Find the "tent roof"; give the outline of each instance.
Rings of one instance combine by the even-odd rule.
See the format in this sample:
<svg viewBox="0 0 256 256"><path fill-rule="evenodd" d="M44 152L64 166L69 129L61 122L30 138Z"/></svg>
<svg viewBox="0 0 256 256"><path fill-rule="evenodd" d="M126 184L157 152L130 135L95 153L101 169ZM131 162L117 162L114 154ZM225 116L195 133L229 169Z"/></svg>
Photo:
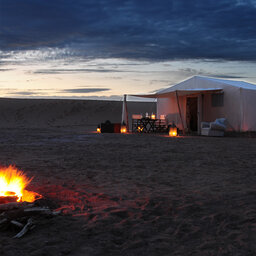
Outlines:
<svg viewBox="0 0 256 256"><path fill-rule="evenodd" d="M192 94L205 93L209 93L216 92L214 93L221 92L224 90L221 88L193 88L195 89L190 89L176 90L160 93L145 95L131 95L134 96L138 97L155 98L163 98L167 96L165 95L171 95L169 94L175 93L177 92L179 96L192 95Z"/></svg>
<svg viewBox="0 0 256 256"><path fill-rule="evenodd" d="M242 81L231 80L221 79L206 77L200 76L196 76L202 79L204 79L216 82L217 83L222 83L237 87L247 89L251 89L256 90L256 85L254 84L249 83Z"/></svg>
<svg viewBox="0 0 256 256"><path fill-rule="evenodd" d="M178 92L179 95L187 95L191 94L200 93L220 92L226 86L224 85L233 86L239 88L254 90L256 90L256 85L241 81L228 80L199 76L195 76L175 85L165 89L161 90L154 94L144 95L134 95L132 96L151 98L156 98L167 97L165 96L171 93Z"/></svg>
<svg viewBox="0 0 256 256"><path fill-rule="evenodd" d="M179 96L183 96L188 95L200 93L210 93L214 92L214 93L223 91L223 89L221 88L190 88L192 89L188 88L190 89L184 89L172 91L173 93L176 92L177 92ZM171 92L166 92L168 93L162 93L158 95L168 94Z"/></svg>

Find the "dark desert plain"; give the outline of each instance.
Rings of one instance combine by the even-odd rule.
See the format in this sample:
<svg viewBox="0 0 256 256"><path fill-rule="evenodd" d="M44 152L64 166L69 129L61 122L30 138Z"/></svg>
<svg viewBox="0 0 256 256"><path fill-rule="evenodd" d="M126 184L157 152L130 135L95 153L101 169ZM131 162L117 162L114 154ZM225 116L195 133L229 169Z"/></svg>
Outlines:
<svg viewBox="0 0 256 256"><path fill-rule="evenodd" d="M96 128L98 123L107 119L116 122L120 121L122 103L105 101L37 100L0 99L0 162L2 166L14 164L30 177L34 177L28 189L42 194L48 201L53 209L61 210L61 214L54 217L43 217L36 223L36 227L20 239L13 239L14 230L0 231L0 256L33 255L70 255L74 256L95 255L235 255L247 256L256 254L256 139L251 137L225 137L221 138L190 136L174 138L156 135L125 134L100 134L92 133ZM129 103L128 110L142 112L154 110L153 103Z"/></svg>

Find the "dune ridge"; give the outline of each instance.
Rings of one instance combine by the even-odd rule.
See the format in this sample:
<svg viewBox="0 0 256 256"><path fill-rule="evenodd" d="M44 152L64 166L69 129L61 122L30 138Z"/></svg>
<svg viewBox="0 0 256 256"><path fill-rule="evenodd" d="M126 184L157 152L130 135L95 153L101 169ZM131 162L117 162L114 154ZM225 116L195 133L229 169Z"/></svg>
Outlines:
<svg viewBox="0 0 256 256"><path fill-rule="evenodd" d="M96 130L95 129L99 123L109 120L112 122L121 122L122 105L122 101L77 100L55 99L2 99L0 101L0 128L39 128L62 127L70 127L79 126L83 127L88 131ZM129 119L131 116L134 113L156 112L156 104L151 102L128 102Z"/></svg>

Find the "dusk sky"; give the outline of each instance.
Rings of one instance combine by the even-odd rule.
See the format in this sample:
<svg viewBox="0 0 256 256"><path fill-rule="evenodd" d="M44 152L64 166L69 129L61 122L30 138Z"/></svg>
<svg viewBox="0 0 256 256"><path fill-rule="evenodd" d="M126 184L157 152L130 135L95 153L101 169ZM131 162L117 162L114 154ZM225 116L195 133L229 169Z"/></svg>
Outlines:
<svg viewBox="0 0 256 256"><path fill-rule="evenodd" d="M151 93L169 86L195 75L200 75L228 79L241 80L256 84L256 0L74 0L0 0L0 97L45 98L57 97L62 98L119 99L124 94Z"/></svg>

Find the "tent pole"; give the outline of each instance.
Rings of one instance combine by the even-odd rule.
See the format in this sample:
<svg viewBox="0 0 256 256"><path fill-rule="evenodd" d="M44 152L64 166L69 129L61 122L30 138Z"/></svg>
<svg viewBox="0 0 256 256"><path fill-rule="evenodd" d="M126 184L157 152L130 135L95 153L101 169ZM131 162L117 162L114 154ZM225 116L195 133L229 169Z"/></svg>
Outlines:
<svg viewBox="0 0 256 256"><path fill-rule="evenodd" d="M201 133L201 129L202 115L203 110L202 97L204 95L200 94L197 97L197 127L198 125L197 130L198 135L202 134Z"/></svg>
<svg viewBox="0 0 256 256"><path fill-rule="evenodd" d="M125 124L128 132L129 130L128 116L127 101L127 96L125 93L123 101L122 115L122 119L121 124L122 126L125 122Z"/></svg>
<svg viewBox="0 0 256 256"><path fill-rule="evenodd" d="M126 99L127 95L125 95L125 104L126 118L126 123L127 131L129 131L129 123L128 114L127 101Z"/></svg>
<svg viewBox="0 0 256 256"><path fill-rule="evenodd" d="M183 135L185 135L185 132L184 125L181 113L179 101L178 94L177 90L175 91L176 93L176 97L179 113L179 114L181 121L183 131Z"/></svg>

